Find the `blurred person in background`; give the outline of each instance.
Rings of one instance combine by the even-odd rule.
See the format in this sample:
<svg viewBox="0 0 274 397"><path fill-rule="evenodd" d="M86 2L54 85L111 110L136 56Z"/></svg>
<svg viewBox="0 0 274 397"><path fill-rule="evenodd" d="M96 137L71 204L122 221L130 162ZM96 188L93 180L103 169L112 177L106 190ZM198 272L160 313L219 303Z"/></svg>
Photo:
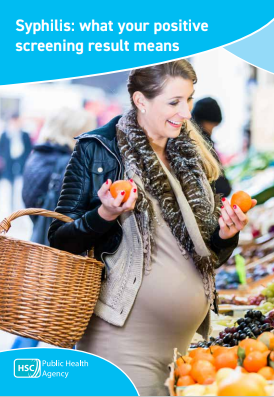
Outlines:
<svg viewBox="0 0 274 397"><path fill-rule="evenodd" d="M213 150L212 153L215 157L221 166L221 162L216 152L212 138L213 129L219 125L222 121L222 115L220 107L216 100L210 97L206 97L196 102L196 103L192 111L192 116L196 123L200 126L202 133L203 137ZM216 193L226 197L230 195L232 189L228 180L225 176L222 169L223 174L217 179L215 183Z"/></svg>
<svg viewBox="0 0 274 397"><path fill-rule="evenodd" d="M96 128L96 122L94 116L89 112L85 110L75 110L64 108L48 119L42 129L37 143L27 161L25 166L23 178L23 200L27 208L42 208L53 211L55 210L60 193L64 174L76 142L74 138L83 133ZM31 217L33 224L33 232L31 241L48 246L47 232L52 219L39 216ZM36 347L39 342L30 338L17 337L11 349L31 347Z"/></svg>
<svg viewBox="0 0 274 397"><path fill-rule="evenodd" d="M96 121L92 114L83 109L79 110L73 110L68 108L64 108L57 113L49 118L46 122L40 133L37 143L34 148L26 163L23 178L23 189L22 194L24 203L27 208L43 208L54 211L59 197L65 170L75 145L75 137L96 127ZM51 222L49 218L39 217L31 217L34 225L31 241L46 245L49 245L47 237L48 226ZM44 221L43 228L40 219Z"/></svg>
<svg viewBox="0 0 274 397"><path fill-rule="evenodd" d="M21 126L21 120L18 113L14 113L8 121L7 125L2 134L0 140L0 160L1 170L0 174L2 179L1 184L1 198L2 196L1 205L4 201L3 196L4 191L7 196L4 204L7 204L7 212L10 213L18 209L22 206L21 201L22 177L24 167L27 159L32 149L32 145L31 140L27 132L22 131Z"/></svg>

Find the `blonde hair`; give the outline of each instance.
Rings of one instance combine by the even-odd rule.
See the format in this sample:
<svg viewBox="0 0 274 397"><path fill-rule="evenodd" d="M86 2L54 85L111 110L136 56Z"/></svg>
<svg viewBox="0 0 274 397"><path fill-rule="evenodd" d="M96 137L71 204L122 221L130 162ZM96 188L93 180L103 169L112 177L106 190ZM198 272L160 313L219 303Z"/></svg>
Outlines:
<svg viewBox="0 0 274 397"><path fill-rule="evenodd" d="M130 72L128 80L128 91L130 95L132 106L136 108L133 97L134 92L138 91L142 92L145 97L149 99L153 99L161 93L169 77L180 77L191 80L194 85L197 81L197 76L190 62L184 59L183 59L172 62L164 63L149 67L138 69L134 69ZM190 121L187 121L187 128L190 132L190 137L196 142L198 150L201 156L203 164L207 177L210 182L217 180L221 173L220 167L218 162L211 153L209 146L203 138L199 130L199 128Z"/></svg>
<svg viewBox="0 0 274 397"><path fill-rule="evenodd" d="M211 152L209 145L202 136L197 125L192 122L189 119L186 123L186 127L192 140L196 142L198 152L201 156L203 166L209 182L212 182L218 179L221 174L220 166L218 162Z"/></svg>
<svg viewBox="0 0 274 397"><path fill-rule="evenodd" d="M48 118L42 128L38 139L38 143L46 142L50 142L54 144L58 144L62 146L67 145L73 150L76 142L74 138L82 133L92 130L96 128L96 120L94 116L89 112L83 109L75 110L67 108L63 108L55 114Z"/></svg>

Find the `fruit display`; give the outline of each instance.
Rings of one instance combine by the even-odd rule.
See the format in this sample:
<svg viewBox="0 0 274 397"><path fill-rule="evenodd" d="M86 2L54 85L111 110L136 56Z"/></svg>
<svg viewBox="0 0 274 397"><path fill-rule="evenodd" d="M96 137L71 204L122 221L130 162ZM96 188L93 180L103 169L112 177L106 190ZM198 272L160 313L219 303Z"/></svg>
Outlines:
<svg viewBox="0 0 274 397"><path fill-rule="evenodd" d="M274 385L270 385L263 376L257 373L243 373L239 367L234 370L227 368L223 368L218 371L216 375L216 381L209 385L204 385L196 384L183 388L177 387L177 396L274 396Z"/></svg>
<svg viewBox="0 0 274 397"><path fill-rule="evenodd" d="M217 290L226 289L237 289L240 283L239 275L238 274L234 268L232 271L224 270L226 269L222 269L216 273L216 288Z"/></svg>
<svg viewBox="0 0 274 397"><path fill-rule="evenodd" d="M263 259L270 253L274 253L274 247L260 250L258 248L254 248L246 251L241 254L245 260L246 268L246 272L247 284L261 280L269 275L273 275L274 269L274 255L268 259ZM235 268L235 257L231 257L228 261L216 274L216 286L217 290L223 290L238 289L240 282L239 276ZM262 258L263 263L254 263L261 258ZM251 266L253 262L255 266ZM253 254L252 251L254 256L249 256Z"/></svg>
<svg viewBox="0 0 274 397"><path fill-rule="evenodd" d="M248 265L254 263L272 253L273 253L274 249L274 243L273 238L271 241L261 245L257 244L253 244L246 247L240 247L241 252L241 256L243 256L245 260L245 264ZM236 262L235 263L236 256L231 256L233 257L229 258L225 265L226 269L228 269L235 266ZM270 264L274 262L272 262L271 261L266 264Z"/></svg>
<svg viewBox="0 0 274 397"><path fill-rule="evenodd" d="M239 318L233 327L226 327L223 332L222 330L217 338L211 337L209 342L205 341L202 341L195 344L191 344L191 348L202 348L214 346L218 346L231 347L236 346L243 340L247 338L256 338L264 332L268 332L274 329L274 312L270 312L268 316L264 316L262 312L258 310L250 310L245 314L245 318Z"/></svg>
<svg viewBox="0 0 274 397"><path fill-rule="evenodd" d="M274 303L274 283L269 283L266 288L261 291L261 294L266 297L267 301L273 303Z"/></svg>
<svg viewBox="0 0 274 397"><path fill-rule="evenodd" d="M250 183L253 184L252 177L258 174L260 178L263 178L263 171L269 169L269 167L273 166L274 153L270 152L255 152L253 151L248 154L242 162L231 165L228 167L226 167L226 175L233 185L240 182L242 187L244 180L251 181Z"/></svg>
<svg viewBox="0 0 274 397"><path fill-rule="evenodd" d="M248 395L261 396L273 395L273 386L268 388L268 382L274 382L274 334L270 332L265 332L258 336L257 340L249 338L239 341L238 346L231 347L212 345L207 348L200 347L190 350L188 354L183 356L176 352L173 363L171 365L171 374L169 380L166 384L174 386L177 395L187 396L194 395L221 395L237 396ZM259 315L256 311L253 314Z"/></svg>
<svg viewBox="0 0 274 397"><path fill-rule="evenodd" d="M243 297L239 297L235 295L219 295L219 305L234 305L239 306L243 305L246 306L251 305L260 306L258 309L262 311L264 314L273 309L274 309L274 283L269 283L265 288L260 290L260 293L256 295Z"/></svg>
<svg viewBox="0 0 274 397"><path fill-rule="evenodd" d="M235 295L223 295L219 296L219 304L222 305L226 304L227 305L246 306L250 305L259 306L262 302L266 301L266 297L264 295L260 294L255 296L242 297L238 297Z"/></svg>
<svg viewBox="0 0 274 397"><path fill-rule="evenodd" d="M244 230L244 235L249 235L251 239L257 238L261 236L265 236L269 233L274 233L274 198L272 197L263 204L262 205L258 205L251 209L248 214L249 218L249 222Z"/></svg>
<svg viewBox="0 0 274 397"><path fill-rule="evenodd" d="M260 294L257 296L249 297L249 303L250 305L254 305L258 306L263 302L265 301L265 297L261 294Z"/></svg>

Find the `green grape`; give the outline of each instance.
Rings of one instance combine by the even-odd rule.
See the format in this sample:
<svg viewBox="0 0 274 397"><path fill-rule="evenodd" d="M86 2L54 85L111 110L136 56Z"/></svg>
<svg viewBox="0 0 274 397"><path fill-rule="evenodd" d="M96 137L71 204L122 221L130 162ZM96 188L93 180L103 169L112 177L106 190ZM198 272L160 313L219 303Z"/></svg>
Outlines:
<svg viewBox="0 0 274 397"><path fill-rule="evenodd" d="M271 290L268 289L267 288L266 293L267 298L273 298L274 296L274 292Z"/></svg>

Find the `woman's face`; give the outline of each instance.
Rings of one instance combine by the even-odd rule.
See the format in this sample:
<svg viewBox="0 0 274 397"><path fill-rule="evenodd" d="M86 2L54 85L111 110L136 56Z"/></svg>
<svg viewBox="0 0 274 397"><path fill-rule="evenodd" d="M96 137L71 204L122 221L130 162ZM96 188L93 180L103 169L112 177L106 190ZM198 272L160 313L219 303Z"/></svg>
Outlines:
<svg viewBox="0 0 274 397"><path fill-rule="evenodd" d="M193 87L193 83L191 80L180 77L170 78L167 81L161 93L153 99L141 98L143 102L141 101L138 107L138 117L139 123L146 131L149 137L156 141L165 138L176 138L180 133L183 122L191 118L191 112L193 105L193 96L194 92ZM141 109L145 109L145 113L141 113Z"/></svg>

